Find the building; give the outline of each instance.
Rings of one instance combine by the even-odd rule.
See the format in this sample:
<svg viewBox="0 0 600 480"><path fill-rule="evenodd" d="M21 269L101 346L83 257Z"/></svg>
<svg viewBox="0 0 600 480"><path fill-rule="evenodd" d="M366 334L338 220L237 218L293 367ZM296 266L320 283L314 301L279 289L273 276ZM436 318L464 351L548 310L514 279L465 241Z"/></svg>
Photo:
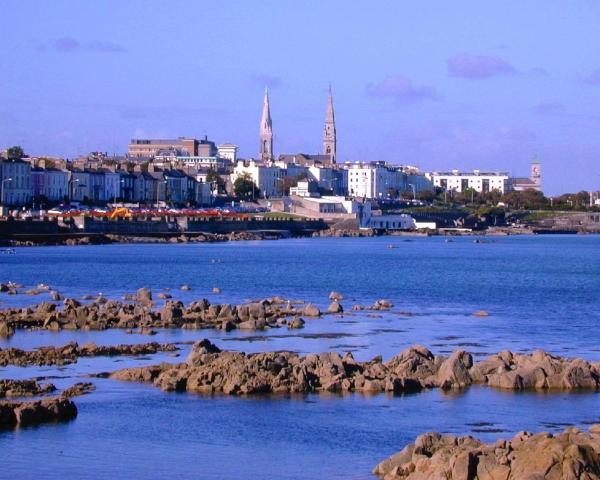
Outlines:
<svg viewBox="0 0 600 480"><path fill-rule="evenodd" d="M336 163L336 132L333 102L331 87L329 87L329 92L325 120L323 139L323 154L329 158L329 163Z"/></svg>
<svg viewBox="0 0 600 480"><path fill-rule="evenodd" d="M159 199L159 186L158 188L159 179L149 172L137 172L133 174L134 180L134 187L133 194L135 201L145 204L158 203Z"/></svg>
<svg viewBox="0 0 600 480"><path fill-rule="evenodd" d="M393 196L398 192L403 191L406 187L405 176L400 169L389 166L383 162L357 163L353 164L344 164L347 171L348 194L353 197L371 199L378 199L387 198Z"/></svg>
<svg viewBox="0 0 600 480"><path fill-rule="evenodd" d="M427 174L428 178L432 181L435 187L439 187L447 191L463 192L470 189L480 193L485 193L493 191L497 191L503 194L510 190L511 187L508 173L504 172L483 172L479 170L475 170L472 172L461 172L457 169L450 172L432 172Z"/></svg>
<svg viewBox="0 0 600 480"><path fill-rule="evenodd" d="M279 181L281 177L281 169L277 166L265 164L254 160L246 161L239 160L236 165L231 176L231 182L234 183L237 178L243 175L248 175L260 191L260 196L266 198L280 195L279 188Z"/></svg>
<svg viewBox="0 0 600 480"><path fill-rule="evenodd" d="M223 159L227 159L233 164L237 162L237 158L238 146L231 143L225 143L217 146L217 156Z"/></svg>
<svg viewBox="0 0 600 480"><path fill-rule="evenodd" d="M290 196L309 197L320 197L318 186L316 182L307 180L302 181L298 181L297 186L293 187L290 187Z"/></svg>
<svg viewBox="0 0 600 480"><path fill-rule="evenodd" d="M52 168L41 168L37 167L31 169L31 175L32 193L33 199L38 201L45 199L51 202L58 202L63 201L69 197L69 171Z"/></svg>
<svg viewBox="0 0 600 480"><path fill-rule="evenodd" d="M283 165L293 165L306 167L311 166L317 166L321 165L325 166L330 165L330 156L326 155L316 154L317 155L302 153L295 154L283 154L279 155L277 159L277 163Z"/></svg>
<svg viewBox="0 0 600 480"><path fill-rule="evenodd" d="M412 216L405 214L398 215L372 215L369 220L368 227L377 230L413 230L417 228L417 224Z"/></svg>
<svg viewBox="0 0 600 480"><path fill-rule="evenodd" d="M90 178L91 176L88 170L75 170L75 169L71 171L70 186L70 196L73 201L81 202L91 198L91 182Z"/></svg>
<svg viewBox="0 0 600 480"><path fill-rule="evenodd" d="M267 89L265 89L264 100L259 132L260 141L258 158L264 162L269 162L273 160L273 143L272 120L270 114L269 98Z"/></svg>
<svg viewBox="0 0 600 480"><path fill-rule="evenodd" d="M17 159L7 159L0 161L0 205L19 206L24 205L30 202L32 198L33 192L31 181L31 163Z"/></svg>
<svg viewBox="0 0 600 480"><path fill-rule="evenodd" d="M511 184L511 188L516 191L522 191L532 189L537 191L541 191L541 165L538 161L534 161L531 165L530 170L530 178L519 177L515 177L510 180Z"/></svg>
<svg viewBox="0 0 600 480"><path fill-rule="evenodd" d="M334 168L335 166L330 167L322 166L312 166L308 168L308 178L315 181L321 189L324 189L330 191L335 195L346 195L348 192L347 185L348 187L348 171L343 169Z"/></svg>
<svg viewBox="0 0 600 480"><path fill-rule="evenodd" d="M173 149L186 152L189 155L198 155L200 145L203 144L202 151L211 151L211 143L216 152L216 148L213 142L208 142L207 140L201 141L191 138L180 137L176 139L132 139L128 147L128 157L137 157L148 158L156 156L159 151Z"/></svg>

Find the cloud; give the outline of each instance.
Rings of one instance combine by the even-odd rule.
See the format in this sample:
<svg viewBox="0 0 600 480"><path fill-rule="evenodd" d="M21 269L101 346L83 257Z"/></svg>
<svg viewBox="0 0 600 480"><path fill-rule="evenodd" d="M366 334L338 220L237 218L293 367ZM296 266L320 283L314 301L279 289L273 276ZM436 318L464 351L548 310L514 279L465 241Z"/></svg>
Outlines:
<svg viewBox="0 0 600 480"><path fill-rule="evenodd" d="M534 113L545 116L555 116L562 115L566 113L566 108L563 104L556 102L547 102L545 103L541 103L533 107Z"/></svg>
<svg viewBox="0 0 600 480"><path fill-rule="evenodd" d="M599 68L593 72L587 77L584 80L584 82L593 85L600 85L600 68Z"/></svg>
<svg viewBox="0 0 600 480"><path fill-rule="evenodd" d="M262 74L257 74L259 75L254 75L250 77L250 81L263 87L276 88L280 87L284 85L283 79L278 76Z"/></svg>
<svg viewBox="0 0 600 480"><path fill-rule="evenodd" d="M366 91L369 96L379 98L392 98L400 102L409 103L426 100L437 100L441 99L441 95L433 88L428 86L415 86L412 81L403 75L387 76L384 80L378 83L371 83L366 86Z"/></svg>
<svg viewBox="0 0 600 480"><path fill-rule="evenodd" d="M505 60L499 57L470 54L465 53L454 56L448 59L447 64L448 75L453 76L474 79L481 79L490 78L495 76L515 74L517 70Z"/></svg>
<svg viewBox="0 0 600 480"><path fill-rule="evenodd" d="M51 44L54 50L61 53L72 53L81 51L85 51L107 53L121 53L127 50L121 45L106 41L96 40L82 43L75 39L70 37L62 37L53 41Z"/></svg>

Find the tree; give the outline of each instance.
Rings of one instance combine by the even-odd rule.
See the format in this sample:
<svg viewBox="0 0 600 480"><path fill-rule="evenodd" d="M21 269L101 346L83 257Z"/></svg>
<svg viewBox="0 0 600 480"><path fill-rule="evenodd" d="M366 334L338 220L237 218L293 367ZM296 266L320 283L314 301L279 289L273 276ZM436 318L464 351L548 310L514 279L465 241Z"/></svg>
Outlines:
<svg viewBox="0 0 600 480"><path fill-rule="evenodd" d="M254 199L259 193L259 189L255 184L249 174L245 174L238 176L234 183L233 187L235 195L240 198L250 198Z"/></svg>
<svg viewBox="0 0 600 480"><path fill-rule="evenodd" d="M206 178L207 183L213 183L216 185L218 193L225 193L225 180L212 168L208 170Z"/></svg>
<svg viewBox="0 0 600 480"><path fill-rule="evenodd" d="M502 196L501 201L513 209L539 209L546 208L549 204L548 199L544 196L542 192L531 189L529 189L522 191L511 191Z"/></svg>
<svg viewBox="0 0 600 480"><path fill-rule="evenodd" d="M428 189L424 189L416 193L416 198L419 200L424 201L431 202L435 199L436 195L433 191Z"/></svg>
<svg viewBox="0 0 600 480"><path fill-rule="evenodd" d="M7 149L7 155L8 159L20 159L25 156L24 149L20 146L14 146Z"/></svg>

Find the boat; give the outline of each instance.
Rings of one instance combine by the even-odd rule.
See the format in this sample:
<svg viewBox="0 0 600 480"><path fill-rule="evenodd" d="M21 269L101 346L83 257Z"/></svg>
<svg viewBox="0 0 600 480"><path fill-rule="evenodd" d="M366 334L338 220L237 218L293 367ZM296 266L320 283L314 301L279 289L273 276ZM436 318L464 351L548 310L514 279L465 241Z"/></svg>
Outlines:
<svg viewBox="0 0 600 480"><path fill-rule="evenodd" d="M11 248L2 248L4 249L0 249L0 254L16 254L16 253L15 249Z"/></svg>

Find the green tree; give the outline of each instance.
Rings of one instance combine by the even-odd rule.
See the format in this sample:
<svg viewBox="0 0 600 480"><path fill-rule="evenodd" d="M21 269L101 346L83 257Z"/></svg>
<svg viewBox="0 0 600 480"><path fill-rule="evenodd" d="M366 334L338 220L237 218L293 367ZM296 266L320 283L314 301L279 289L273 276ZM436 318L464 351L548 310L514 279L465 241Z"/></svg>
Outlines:
<svg viewBox="0 0 600 480"><path fill-rule="evenodd" d="M259 194L259 190L251 178L249 174L245 174L238 176L234 183L233 187L235 195L240 198L250 198L254 199Z"/></svg>
<svg viewBox="0 0 600 480"><path fill-rule="evenodd" d="M432 191L428 189L424 189L416 193L416 198L419 200L424 201L431 202L435 199L436 195L435 192Z"/></svg>
<svg viewBox="0 0 600 480"><path fill-rule="evenodd" d="M24 149L20 146L14 146L7 149L7 157L10 159L20 159L25 156Z"/></svg>
<svg viewBox="0 0 600 480"><path fill-rule="evenodd" d="M214 183L217 187L217 192L220 193L225 193L225 180L212 168L208 170L206 178L208 184L209 183Z"/></svg>

